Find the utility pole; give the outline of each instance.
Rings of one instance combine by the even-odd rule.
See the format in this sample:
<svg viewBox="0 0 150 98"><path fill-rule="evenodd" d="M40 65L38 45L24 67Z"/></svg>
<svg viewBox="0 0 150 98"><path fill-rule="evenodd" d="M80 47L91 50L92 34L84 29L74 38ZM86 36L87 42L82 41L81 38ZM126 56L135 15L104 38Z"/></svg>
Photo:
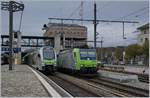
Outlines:
<svg viewBox="0 0 150 98"><path fill-rule="evenodd" d="M96 2L94 2L94 47L96 50L96 39L97 27L97 22L96 17L97 19L96 15L97 17L96 12Z"/></svg>
<svg viewBox="0 0 150 98"><path fill-rule="evenodd" d="M83 0L81 2L81 6L79 14L81 18L81 20L84 20L83 19ZM82 21L81 21L81 25L83 25L83 21Z"/></svg>
<svg viewBox="0 0 150 98"><path fill-rule="evenodd" d="M13 12L22 11L24 10L24 4L21 4L17 2L13 1L8 1L10 2L1 2L1 9L7 11L9 11L9 36L10 34L9 39L9 51L10 49L9 53L10 57L9 62L9 70L12 70L12 66L14 65L14 57L13 53L14 55L13 50Z"/></svg>
<svg viewBox="0 0 150 98"><path fill-rule="evenodd" d="M127 39L126 38L124 34L124 22L122 22L123 26L123 39Z"/></svg>
<svg viewBox="0 0 150 98"><path fill-rule="evenodd" d="M63 49L65 49L65 34L63 30L63 27L64 23L63 25L63 20L61 20L61 24L62 28L61 29L62 33L61 31L62 43Z"/></svg>
<svg viewBox="0 0 150 98"><path fill-rule="evenodd" d="M103 45L102 47L103 43L103 37L101 37L101 42L100 40L101 46L101 52L100 50L101 54L100 52L101 56L101 62L103 59L103 53L102 49Z"/></svg>
<svg viewBox="0 0 150 98"><path fill-rule="evenodd" d="M124 34L124 30L125 32L124 27L124 22L122 23L123 25L123 42L126 38L127 39ZM124 45L123 56L123 63L125 63L125 47Z"/></svg>
<svg viewBox="0 0 150 98"><path fill-rule="evenodd" d="M9 64L10 62L9 66L9 70L12 70L12 67L14 63L13 56L13 11L12 10L13 8L12 3L14 3L10 1L9 4L10 9L9 10L9 36L10 34L9 38L9 42L10 54L9 52L10 57L9 62L10 60Z"/></svg>
<svg viewBox="0 0 150 98"><path fill-rule="evenodd" d="M16 63L21 64L21 32L19 30L17 33L17 45L18 51L17 60L18 62ZM20 48L20 52L19 50Z"/></svg>

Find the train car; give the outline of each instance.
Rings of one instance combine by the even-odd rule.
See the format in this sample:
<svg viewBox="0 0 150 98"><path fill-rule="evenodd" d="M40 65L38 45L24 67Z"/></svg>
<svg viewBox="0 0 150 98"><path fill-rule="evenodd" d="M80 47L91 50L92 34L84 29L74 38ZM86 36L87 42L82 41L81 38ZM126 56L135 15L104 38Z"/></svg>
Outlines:
<svg viewBox="0 0 150 98"><path fill-rule="evenodd" d="M34 49L27 51L27 53L24 58L24 62L25 62L29 65L33 67L38 70L42 71L43 72L54 73L56 70L56 62L57 58L55 50L51 47L41 47L43 48L35 49Z"/></svg>
<svg viewBox="0 0 150 98"><path fill-rule="evenodd" d="M85 49L73 48L75 49L65 50L60 52L58 56L58 62L57 67L59 71L63 71L67 72L66 71L71 73L75 73L88 74L97 73L97 65L96 54L96 50L94 49Z"/></svg>

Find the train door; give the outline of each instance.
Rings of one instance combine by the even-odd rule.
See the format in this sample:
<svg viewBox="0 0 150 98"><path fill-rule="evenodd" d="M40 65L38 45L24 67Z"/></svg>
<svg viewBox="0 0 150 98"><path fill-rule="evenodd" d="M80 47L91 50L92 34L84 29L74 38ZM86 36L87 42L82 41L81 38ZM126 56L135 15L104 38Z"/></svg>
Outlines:
<svg viewBox="0 0 150 98"><path fill-rule="evenodd" d="M37 59L36 61L37 53L35 52L33 52L32 57L32 66L37 69Z"/></svg>
<svg viewBox="0 0 150 98"><path fill-rule="evenodd" d="M37 68L38 70L42 70L42 57L40 53L37 53L36 60L37 64Z"/></svg>
<svg viewBox="0 0 150 98"><path fill-rule="evenodd" d="M76 64L77 61L77 56L76 52L73 52L74 56L74 60Z"/></svg>

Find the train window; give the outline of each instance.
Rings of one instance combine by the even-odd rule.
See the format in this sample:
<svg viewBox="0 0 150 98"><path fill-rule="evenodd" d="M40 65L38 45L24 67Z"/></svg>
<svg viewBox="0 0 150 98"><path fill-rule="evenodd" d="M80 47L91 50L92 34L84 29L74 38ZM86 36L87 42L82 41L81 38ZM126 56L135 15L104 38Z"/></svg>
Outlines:
<svg viewBox="0 0 150 98"><path fill-rule="evenodd" d="M76 53L74 53L74 57L76 58Z"/></svg>
<svg viewBox="0 0 150 98"><path fill-rule="evenodd" d="M76 53L74 51L74 58L76 62Z"/></svg>
<svg viewBox="0 0 150 98"><path fill-rule="evenodd" d="M87 49L80 49L80 59L83 60L96 60L96 54L95 50Z"/></svg>
<svg viewBox="0 0 150 98"><path fill-rule="evenodd" d="M45 59L54 59L55 57L55 55L53 49L51 49L47 48L46 50L46 47L43 51L44 60Z"/></svg>
<svg viewBox="0 0 150 98"><path fill-rule="evenodd" d="M39 53L38 55L39 59L41 57Z"/></svg>

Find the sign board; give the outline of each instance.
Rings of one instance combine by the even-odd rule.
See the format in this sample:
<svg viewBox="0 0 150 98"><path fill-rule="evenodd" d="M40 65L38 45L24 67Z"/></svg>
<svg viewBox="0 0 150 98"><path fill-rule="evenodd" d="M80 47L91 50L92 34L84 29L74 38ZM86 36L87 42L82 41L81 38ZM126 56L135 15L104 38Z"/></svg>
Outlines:
<svg viewBox="0 0 150 98"><path fill-rule="evenodd" d="M1 51L7 51L7 52L11 51L11 48L7 47L3 47L2 46ZM21 52L21 48L13 48L14 53L16 53Z"/></svg>

